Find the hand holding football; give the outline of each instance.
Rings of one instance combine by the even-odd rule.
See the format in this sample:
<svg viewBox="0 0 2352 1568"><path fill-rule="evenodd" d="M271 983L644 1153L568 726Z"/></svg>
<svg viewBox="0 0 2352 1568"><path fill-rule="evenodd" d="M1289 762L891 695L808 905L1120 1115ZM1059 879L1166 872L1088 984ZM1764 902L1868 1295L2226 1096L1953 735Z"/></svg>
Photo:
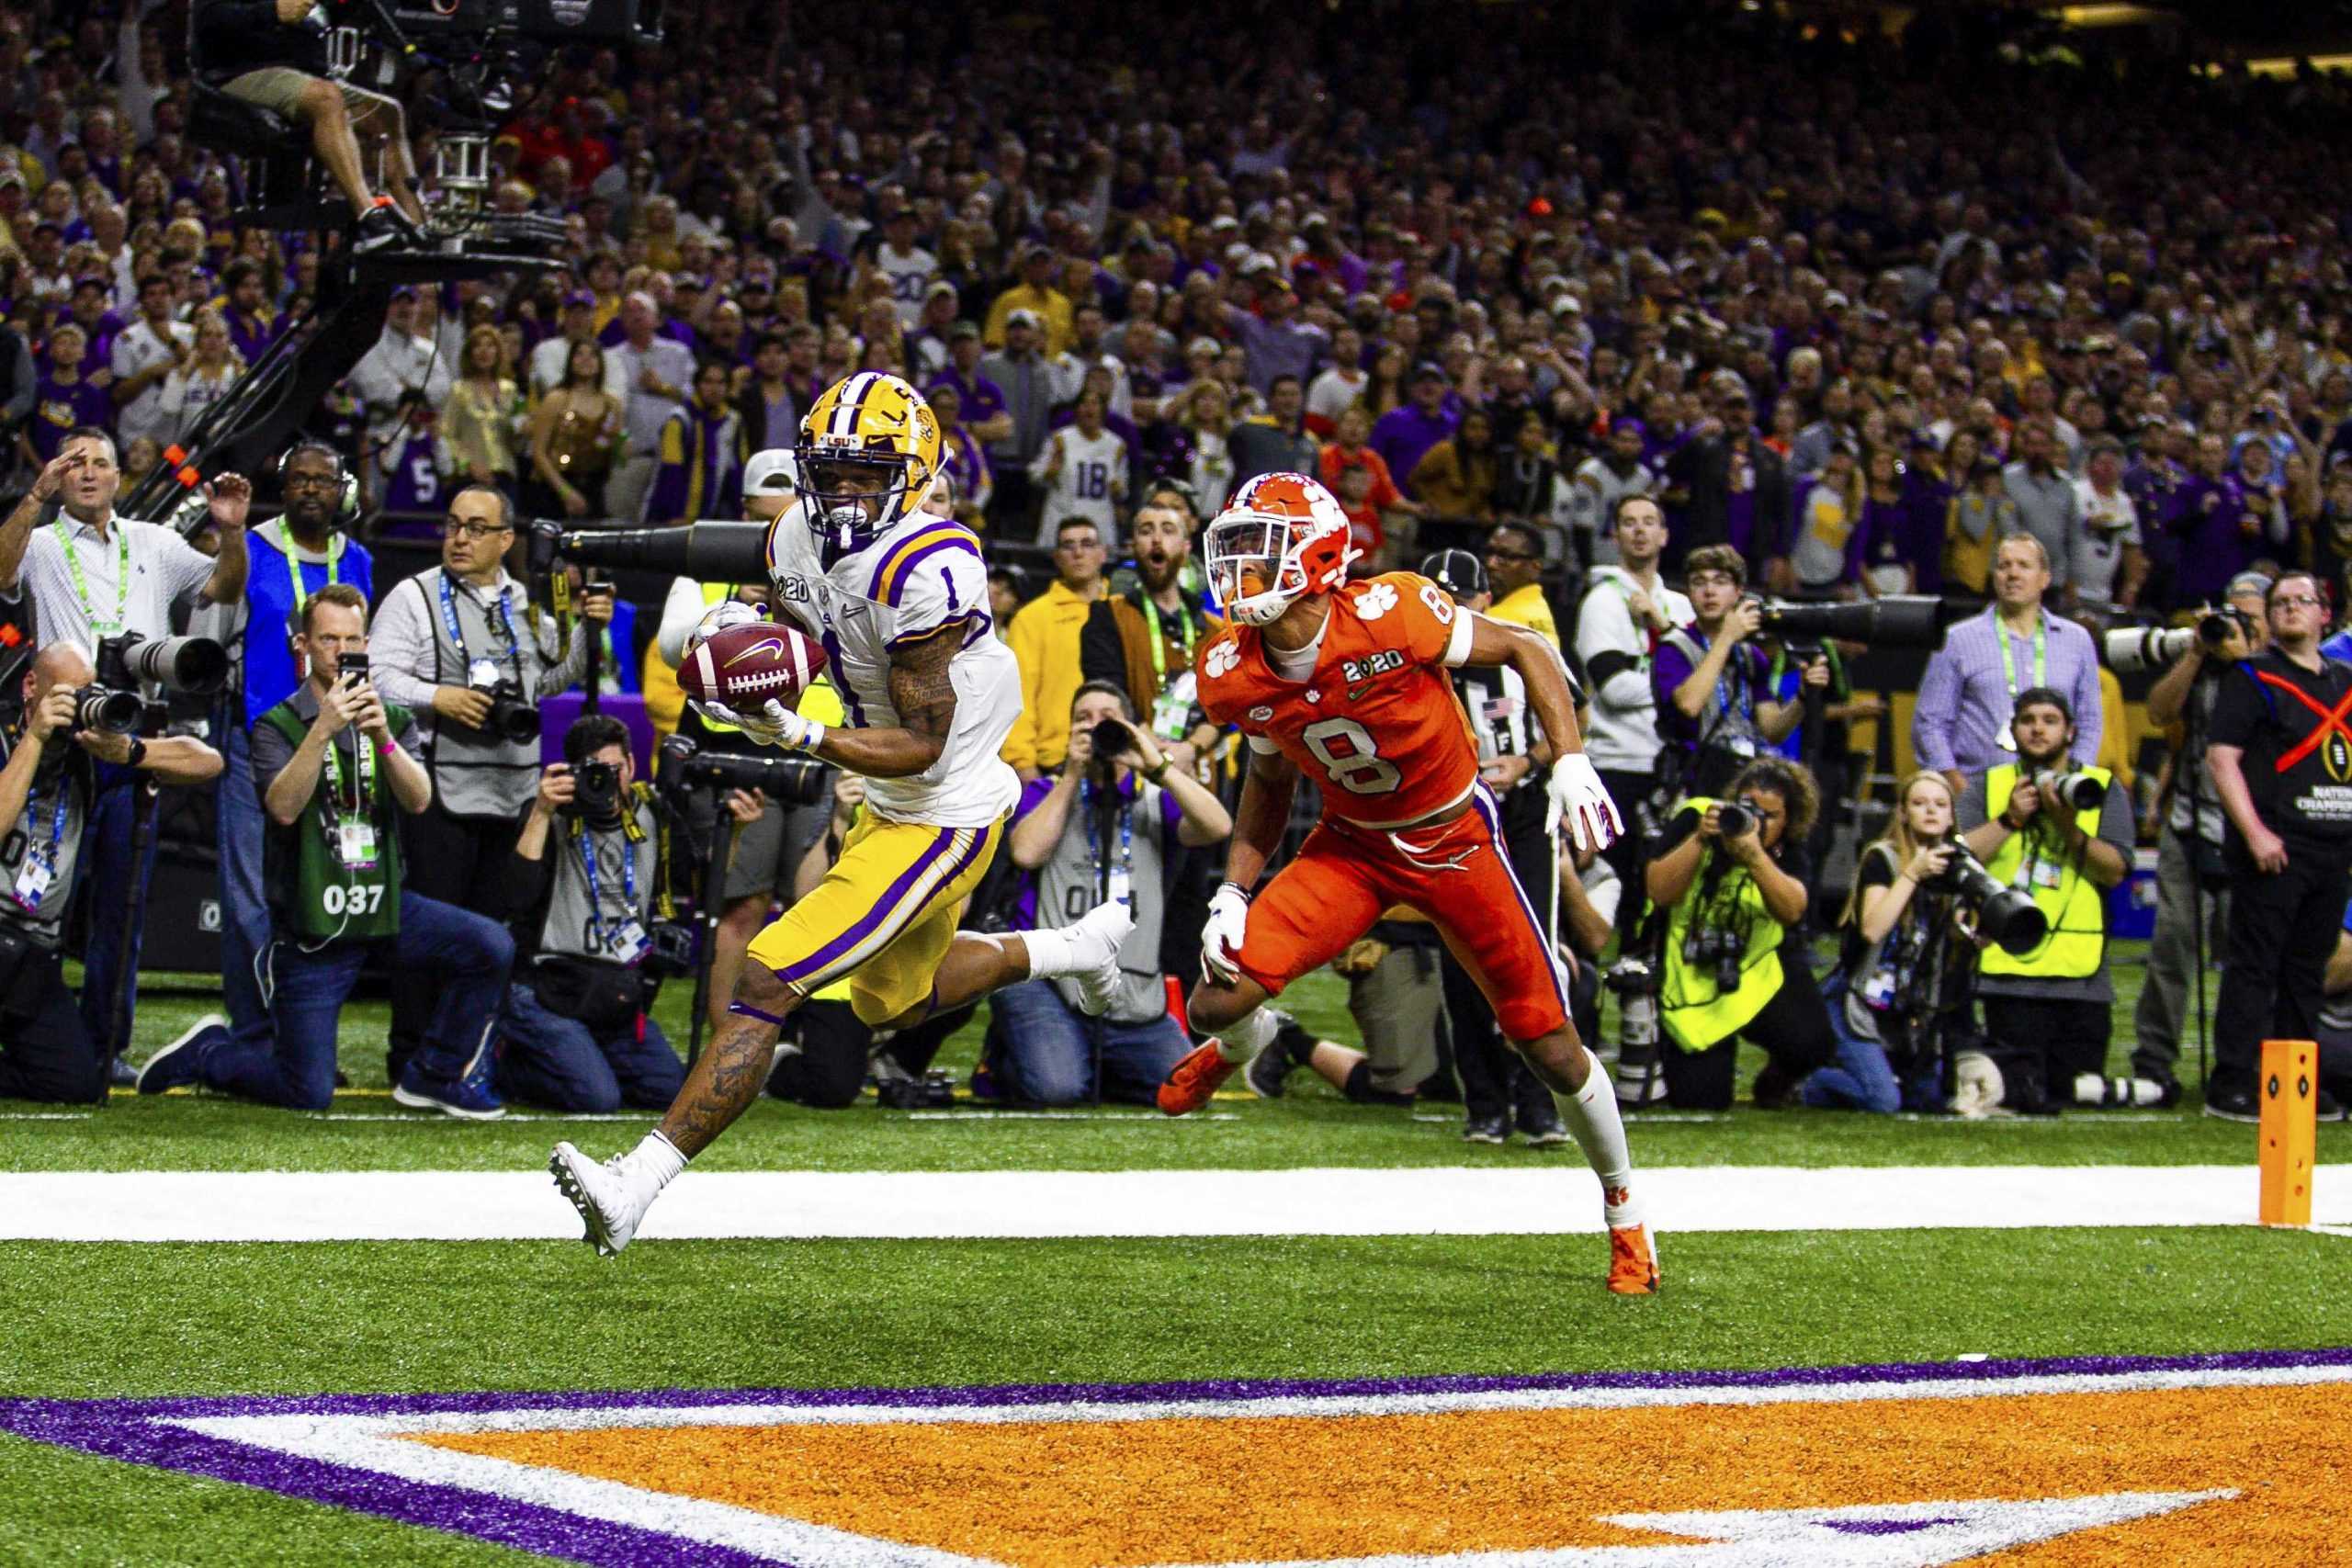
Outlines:
<svg viewBox="0 0 2352 1568"><path fill-rule="evenodd" d="M740 712L755 712L772 698L788 709L795 705L804 690L823 671L827 660L821 648L795 627L764 620L729 617L728 623L698 634L688 645L678 675L679 685L690 699L720 705Z"/></svg>

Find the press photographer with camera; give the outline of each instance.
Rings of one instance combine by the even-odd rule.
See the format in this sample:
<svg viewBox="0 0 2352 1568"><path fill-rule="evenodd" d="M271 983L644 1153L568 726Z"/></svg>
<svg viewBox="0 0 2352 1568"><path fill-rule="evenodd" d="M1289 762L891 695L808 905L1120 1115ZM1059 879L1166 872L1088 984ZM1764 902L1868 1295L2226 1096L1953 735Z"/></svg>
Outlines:
<svg viewBox="0 0 2352 1568"><path fill-rule="evenodd" d="M1013 864L1034 878L1021 929L1066 925L1108 900L1130 899L1136 922L1120 946L1120 985L1102 1020L1100 1057L1102 1098L1145 1105L1193 1044L1170 1016L1159 958L1168 867L1176 845L1201 847L1223 841L1231 833L1231 817L1218 798L1171 761L1160 741L1136 721L1125 692L1107 682L1081 684L1069 710L1068 750L1055 777L1027 784L1015 808L1008 841ZM1001 1063L1013 1090L1024 1100L1051 1106L1084 1101L1095 1089L1096 1054L1089 1018L1078 1009L1075 981L1025 980L994 993L989 1001L1001 1035Z"/></svg>
<svg viewBox="0 0 2352 1568"><path fill-rule="evenodd" d="M2227 819L2209 772L2206 756L2215 700L2229 671L2268 646L2268 624L2264 606L2270 578L2248 571L2230 581L2223 610L2201 615L2196 629L2110 632L2108 638L2109 662L2120 670L2144 669L2173 648L2171 664L2147 693L2146 706L2150 724L2173 734L2170 799L2159 835L2155 921L2142 992L2135 1010L2132 1073L2158 1086L2160 1103L2175 1102L2191 989L2220 955L2220 933L2227 930L2231 891L2226 858Z"/></svg>
<svg viewBox="0 0 2352 1568"><path fill-rule="evenodd" d="M368 677L366 602L349 584L332 584L311 595L304 607L297 651L308 676L303 685L255 722L251 739L254 772L268 820L264 862L274 939L266 957L267 1019L232 1032L215 1024L192 1032L150 1058L138 1077L141 1094L190 1083L290 1110L323 1110L334 1095L340 1011L372 950L390 945L396 973L419 976L436 1003L423 1044L392 1084L395 1102L466 1120L493 1120L504 1112L489 1081L489 1037L504 994L514 942L498 922L416 893L408 879L397 823L427 808L433 790L411 715L384 699Z"/></svg>
<svg viewBox="0 0 2352 1568"><path fill-rule="evenodd" d="M6 877L6 896L0 898L0 1098L78 1103L105 1100L107 1068L88 1022L64 983L62 942L66 914L85 864L83 831L90 818L100 763L147 773L163 783L197 785L217 776L222 765L219 753L189 736L141 739L134 734L141 708L135 695L99 688L87 654L70 640L43 647L25 671L22 727L0 739L7 761L0 770L0 821L10 825L0 843L0 877Z"/></svg>
<svg viewBox="0 0 2352 1568"><path fill-rule="evenodd" d="M574 721L564 735L564 760L544 769L506 874L506 886L515 907L516 963L499 1031L496 1080L502 1098L572 1112L600 1114L629 1106L665 1109L683 1082L684 1065L649 1010L659 981L650 970L656 924L672 917L670 822L652 790L637 783L628 729L610 716L586 715Z"/></svg>
<svg viewBox="0 0 2352 1568"><path fill-rule="evenodd" d="M1808 870L1802 846L1818 811L1817 787L1804 767L1774 755L1753 759L1730 782L1726 800L1694 795L1681 803L1655 846L1645 872L1647 897L1666 916L1663 972L1657 1001L1665 1038L1661 1055L1668 1103L1677 1110L1724 1111L1733 1104L1737 1041L1745 1037L1770 1057L1752 1087L1758 1108L1777 1108L1806 1076L1834 1060L1837 1043L1798 930L1809 907Z"/></svg>
<svg viewBox="0 0 2352 1568"><path fill-rule="evenodd" d="M2233 891L2214 1022L2215 1068L2207 1087L2206 1113L2232 1120L2258 1121L2256 1078L2264 1038L2315 1040L2326 967L2343 916L2352 851L2352 752L2343 715L2352 705L2352 666L2320 655L2328 614L2317 580L2301 570L2280 574L2267 596L2270 647L2230 670L2216 699L2209 730L2208 768L2232 830L2225 850ZM2323 1119L2341 1115L2324 1089L2316 1096Z"/></svg>
<svg viewBox="0 0 2352 1568"><path fill-rule="evenodd" d="M564 633L503 564L517 530L510 502L492 487L469 486L452 495L443 525L442 563L399 583L383 599L370 647L370 676L386 701L412 712L433 786L431 800L406 826L410 889L427 898L496 916L507 908L501 883L540 778L540 699L563 693L582 679L588 649L613 618L614 600L609 589L585 593L579 606L582 623ZM430 987L404 979L395 985L390 1066L395 1081L433 1009Z"/></svg>
<svg viewBox="0 0 2352 1568"><path fill-rule="evenodd" d="M1827 662L1818 657L1805 666L1797 700L1774 701L1770 677L1770 660L1755 640L1765 621L1762 603L1746 592L1747 560L1728 545L1702 547L1688 557L1686 586L1696 620L1666 633L1658 641L1650 674L1662 744L1658 761L1686 793L1713 795L1762 751L1791 735L1804 716L1803 687L1827 687Z"/></svg>
<svg viewBox="0 0 2352 1568"><path fill-rule="evenodd" d="M1956 838L1957 800L1940 773L1923 768L1904 782L1895 816L1860 856L1847 908L1838 967L1822 989L1838 1043L1837 1064L1815 1070L1799 1088L1804 1104L1824 1109L1849 1108L1883 1115L1906 1107L1930 1111L1943 1105L1942 1064L1946 1055L1968 1040L1981 931L1995 931L2014 942L2038 942L2047 924L2026 896L1997 885Z"/></svg>
<svg viewBox="0 0 2352 1568"><path fill-rule="evenodd" d="M2018 694L2009 728L2018 755L1972 780L1959 801L1962 840L2002 886L2028 894L2049 922L2042 940L2022 953L1990 947L1982 954L1977 985L1991 1055L2004 1080L2003 1103L2015 1110L2053 1109L2075 1097L2075 1080L2086 1074L2103 1081L2111 1029L2112 984L2107 969L2107 894L2129 871L2135 838L2130 795L2105 769L2069 761L2080 750L2073 710L2064 694L2048 687L2030 687Z"/></svg>
<svg viewBox="0 0 2352 1568"><path fill-rule="evenodd" d="M96 666L106 669L107 648L144 643L135 673L142 687L176 682L177 644L171 639L173 602L193 592L212 605L234 605L245 591L248 563L245 526L252 488L241 475L222 473L205 488L209 522L218 534L218 555L208 558L168 526L119 517L113 508L122 479L113 439L100 429L84 428L71 433L0 527L0 594L28 597L40 645L71 641L96 653ZM133 1029L141 931L138 917L127 922L113 911L114 890L143 912L154 868L155 840L132 862L140 780L130 770L102 765L87 829L93 886L110 890L105 916L93 920L85 955L84 1019L104 1058L119 1061L130 1044ZM46 525L37 526L53 502L62 509Z"/></svg>

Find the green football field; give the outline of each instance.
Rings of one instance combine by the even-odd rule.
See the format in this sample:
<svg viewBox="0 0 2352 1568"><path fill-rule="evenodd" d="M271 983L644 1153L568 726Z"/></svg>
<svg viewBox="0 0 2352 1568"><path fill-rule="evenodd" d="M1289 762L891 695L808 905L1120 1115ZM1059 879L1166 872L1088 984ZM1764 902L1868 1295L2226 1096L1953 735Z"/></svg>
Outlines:
<svg viewBox="0 0 2352 1568"><path fill-rule="evenodd" d="M215 1244L21 1241L0 1245L0 1291L11 1302L0 1401L549 1391L878 1388L1805 1368L1991 1358L2162 1357L2352 1347L2352 1238L2240 1226L2049 1227L2024 1212L2000 1228L1700 1232L1662 1237L1663 1295L1614 1299L1599 1288L1605 1250L1596 1235L1273 1235L1131 1239L645 1241L615 1260L556 1241ZM1170 1122L1147 1111L1008 1117L976 1109L915 1119L862 1104L826 1114L763 1101L695 1168L738 1171L1248 1171L1271 1185L1305 1168L1519 1168L1577 1156L1462 1145L1456 1107L1357 1108L1302 1076L1280 1103L1222 1097L1206 1120ZM187 1172L532 1171L558 1136L601 1154L627 1146L650 1119L454 1123L400 1111L382 1091L381 1005L356 1004L345 1013L343 1056L356 1087L315 1118L178 1094L81 1112L0 1104L0 1173L131 1171L162 1185ZM526 1558L469 1535L16 1437L0 1437L0 1562L475 1562ZM1635 1158L1652 1168L1720 1168L1727 1189L1754 1167L2242 1166L2251 1219L2256 1130L2199 1116L2193 1100L2177 1111L1979 1122L1740 1110L1724 1118L1634 1117ZM202 995L157 992L141 1000L141 1040L165 1039L207 1005ZM1317 1032L1351 1039L1337 983L1319 976L1293 998ZM2116 1062L2125 1051L2139 953L2120 952ZM2352 1129L2321 1127L2319 1162L2352 1160ZM977 1031L952 1043L942 1065L967 1067ZM683 993L662 1008L682 1039Z"/></svg>

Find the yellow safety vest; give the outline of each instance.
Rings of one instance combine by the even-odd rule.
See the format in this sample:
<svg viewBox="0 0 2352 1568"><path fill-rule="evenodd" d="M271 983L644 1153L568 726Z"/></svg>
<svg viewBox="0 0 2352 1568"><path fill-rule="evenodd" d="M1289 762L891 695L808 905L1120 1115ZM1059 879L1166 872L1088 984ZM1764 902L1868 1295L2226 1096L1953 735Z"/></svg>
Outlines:
<svg viewBox="0 0 2352 1568"><path fill-rule="evenodd" d="M2036 823L2024 832L2012 832L1987 863L1988 872L2003 885L2027 891L2049 920L2049 933L2040 945L2019 958L1996 946L1984 950L1981 966L1984 975L2046 978L2082 978L2097 974L2102 965L2106 937L2105 896L2062 851L2052 856L2041 852L2048 843ZM2014 795L2020 773L2016 763L2003 763L1987 773L1987 817L1998 819ZM2096 839L2103 811L2102 804L2076 814L2078 827ZM2108 787L2113 774L2097 766L2080 769Z"/></svg>
<svg viewBox="0 0 2352 1568"><path fill-rule="evenodd" d="M1771 916L1758 886L1744 866L1728 868L1708 907L1713 923L1745 925L1747 939L1738 985L1728 992L1718 989L1713 964L1690 965L1683 956L1685 940L1698 910L1697 875L1690 890L1670 910L1659 1003L1661 1022L1674 1043L1690 1052L1702 1051L1735 1034L1759 1013L1781 986L1783 976L1779 952L1786 929ZM1693 796L1683 801L1678 810L1695 808L1702 814L1716 802L1713 798ZM1715 849L1702 851L1701 874Z"/></svg>

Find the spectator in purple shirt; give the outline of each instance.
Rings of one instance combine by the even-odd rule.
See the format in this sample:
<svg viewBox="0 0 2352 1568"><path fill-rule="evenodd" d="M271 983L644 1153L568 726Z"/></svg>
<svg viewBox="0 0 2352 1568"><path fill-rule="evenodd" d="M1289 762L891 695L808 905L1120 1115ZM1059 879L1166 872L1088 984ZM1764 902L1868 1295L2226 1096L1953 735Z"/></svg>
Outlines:
<svg viewBox="0 0 2352 1568"><path fill-rule="evenodd" d="M1262 395L1269 393L1275 378L1284 376L1296 377L1304 386L1328 347L1328 339L1321 328L1295 320L1297 303L1291 281L1278 267L1269 266L1255 275L1258 300L1255 312L1229 304L1225 310L1226 321L1246 349L1248 382Z"/></svg>
<svg viewBox="0 0 2352 1568"><path fill-rule="evenodd" d="M18 437L22 453L38 469L57 457L65 436L77 427L110 428L113 407L110 392L84 371L87 335L71 321L59 325L51 335L47 366L39 378L33 412Z"/></svg>
<svg viewBox="0 0 2352 1568"><path fill-rule="evenodd" d="M286 316L268 307L259 264L249 257L239 257L229 265L222 277L226 299L225 315L232 344L246 367L251 367L286 330Z"/></svg>
<svg viewBox="0 0 2352 1568"><path fill-rule="evenodd" d="M979 326L967 320L954 324L948 331L951 364L931 384L933 388L946 386L957 393L963 423L974 438L984 445L1001 440L1012 434L1012 425L1004 393L996 382L981 372L982 341Z"/></svg>
<svg viewBox="0 0 2352 1568"><path fill-rule="evenodd" d="M98 276L86 276L77 280L72 293L71 316L85 333L85 361L97 367L110 365L113 342L125 324L121 317L109 309L110 290L107 279Z"/></svg>
<svg viewBox="0 0 2352 1568"><path fill-rule="evenodd" d="M2267 498L2251 498L2239 478L2228 471L2228 441L2219 433L2206 433L2198 440L2188 476L2177 489L2182 541L2177 594L2177 602L2190 604L2220 600L2231 580L2287 538L2283 513L2267 504Z"/></svg>
<svg viewBox="0 0 2352 1568"><path fill-rule="evenodd" d="M1450 379L1443 368L1432 360L1417 365L1408 385L1408 401L1381 416L1374 425L1369 445L1380 455L1399 488L1412 495L1411 472L1430 448L1453 434L1460 415L1446 407Z"/></svg>

